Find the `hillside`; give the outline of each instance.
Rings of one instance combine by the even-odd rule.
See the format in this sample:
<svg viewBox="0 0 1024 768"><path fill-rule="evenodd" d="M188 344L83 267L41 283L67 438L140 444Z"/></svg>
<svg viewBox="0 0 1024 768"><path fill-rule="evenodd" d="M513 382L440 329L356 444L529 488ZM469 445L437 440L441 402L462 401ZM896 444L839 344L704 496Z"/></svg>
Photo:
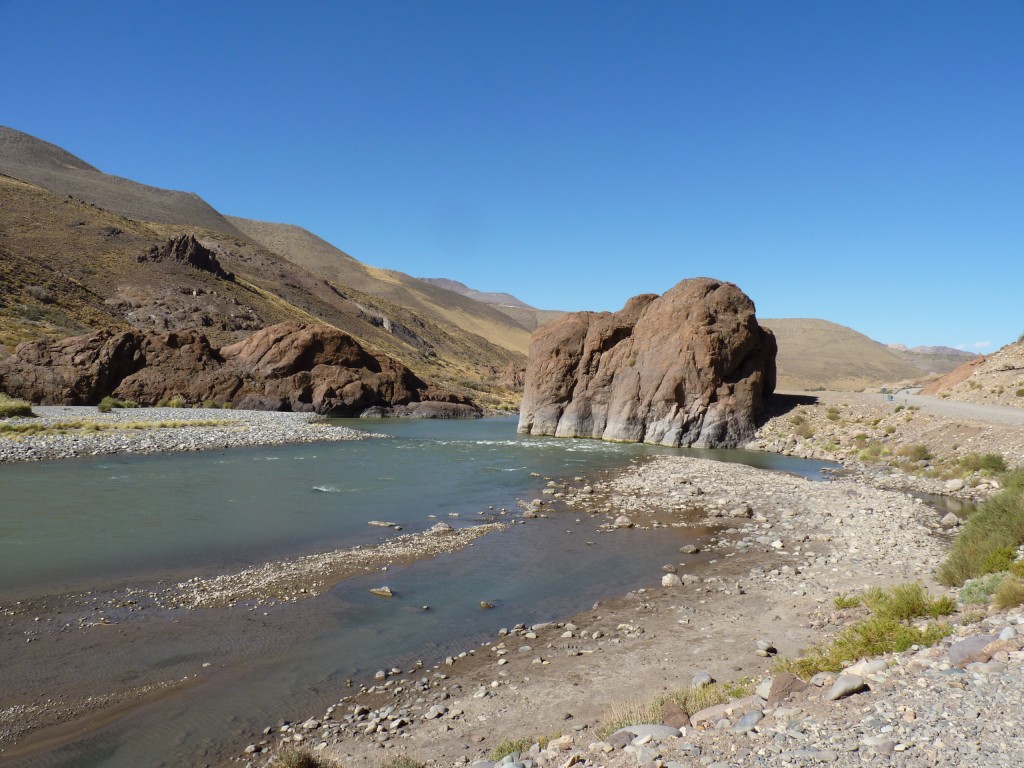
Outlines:
<svg viewBox="0 0 1024 768"><path fill-rule="evenodd" d="M484 292L473 289L458 281L446 278L418 278L425 282L460 294L484 303L528 308L529 306L511 294L500 292Z"/></svg>
<svg viewBox="0 0 1024 768"><path fill-rule="evenodd" d="M480 336L487 341L515 353L526 355L529 342L529 331L494 307L438 286L427 283L400 272L375 268L362 263L308 231L296 226L229 217L229 221L251 239L300 266L332 282L406 308L420 316L442 324L451 324L466 333Z"/></svg>
<svg viewBox="0 0 1024 768"><path fill-rule="evenodd" d="M454 292L494 306L498 310L509 317L517 324L531 332L540 326L565 313L562 311L537 309L523 302L511 294L500 292L484 292L471 288L460 282L446 278L418 278L422 281Z"/></svg>
<svg viewBox="0 0 1024 768"><path fill-rule="evenodd" d="M923 388L922 393L949 399L981 404L1011 406L1024 408L1024 339L1004 347L992 354L969 361L945 376L931 382Z"/></svg>
<svg viewBox="0 0 1024 768"><path fill-rule="evenodd" d="M778 390L824 389L846 391L851 391L920 378L923 372L915 365L901 358L892 350L849 328L828 321L815 319L759 319L759 323L775 332L778 343Z"/></svg>
<svg viewBox="0 0 1024 768"><path fill-rule="evenodd" d="M102 328L172 330L199 328L216 344L228 343L256 329L287 320L322 322L346 331L363 344L394 357L425 378L471 393L485 405L511 404L517 396L502 385L508 371L523 368L529 332L492 307L396 273L368 267L299 227L245 222L252 238L195 196L151 188L106 175L59 148L5 128L0 139L0 204L5 212L0 224L0 271L5 290L0 299L0 352L23 340L60 337ZM150 250L163 248L171 238L191 233L236 280L227 282L172 259L146 259Z"/></svg>
<svg viewBox="0 0 1024 768"><path fill-rule="evenodd" d="M242 236L225 218L204 200L193 193L156 188L119 177L106 174L59 147L8 127L0 126L0 173L34 184L61 195L66 195L126 217L142 221L200 227L231 235Z"/></svg>
<svg viewBox="0 0 1024 768"><path fill-rule="evenodd" d="M921 346L910 348L900 344L890 344L886 346L898 357L916 367L924 374L942 374L950 372L966 362L979 357L973 353L944 346Z"/></svg>

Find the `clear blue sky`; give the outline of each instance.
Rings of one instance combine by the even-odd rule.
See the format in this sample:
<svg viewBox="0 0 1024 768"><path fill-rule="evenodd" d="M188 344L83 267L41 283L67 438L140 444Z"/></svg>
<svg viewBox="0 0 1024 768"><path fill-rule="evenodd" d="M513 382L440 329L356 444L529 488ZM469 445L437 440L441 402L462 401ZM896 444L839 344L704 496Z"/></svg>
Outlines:
<svg viewBox="0 0 1024 768"><path fill-rule="evenodd" d="M633 293L662 292L684 277L706 275L734 281L754 299L762 317L819 317L848 325L882 342L958 345L989 352L1024 332L1024 8L1023 2L784 2L509 2L420 0L401 2L47 2L0 0L0 122L58 144L105 171L157 186L194 191L226 214L300 224L367 263L423 276L450 276L482 290L505 290L538 307L617 310Z"/></svg>

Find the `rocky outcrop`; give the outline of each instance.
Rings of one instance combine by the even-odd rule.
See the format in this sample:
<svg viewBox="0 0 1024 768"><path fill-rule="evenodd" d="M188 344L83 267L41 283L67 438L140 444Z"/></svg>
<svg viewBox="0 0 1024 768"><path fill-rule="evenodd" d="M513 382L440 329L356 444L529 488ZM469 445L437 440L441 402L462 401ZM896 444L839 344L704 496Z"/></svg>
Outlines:
<svg viewBox="0 0 1024 768"><path fill-rule="evenodd" d="M193 404L209 401L248 409L310 412L338 416L355 416L373 408L391 409L388 415L443 416L480 416L479 409L464 398L423 382L411 371L389 357L368 353L351 337L329 326L288 323L265 328L237 343L216 350L199 331L163 333L132 331L117 333L107 331L51 342L21 343L13 355L0 363L0 389L39 404L92 405L107 395L149 406L178 396Z"/></svg>
<svg viewBox="0 0 1024 768"><path fill-rule="evenodd" d="M519 429L524 434L598 438L676 446L733 447L753 437L762 400L775 389L775 337L757 324L753 302L735 285L707 278L685 280L660 297L649 293L632 299L617 313L577 313L564 316L538 329L532 337Z"/></svg>
<svg viewBox="0 0 1024 768"><path fill-rule="evenodd" d="M138 257L138 263L157 262L168 260L174 260L201 271L207 272L220 279L228 281L234 281L234 274L223 269L215 254L204 246L193 236L189 234L171 238L161 246L151 246L148 252Z"/></svg>

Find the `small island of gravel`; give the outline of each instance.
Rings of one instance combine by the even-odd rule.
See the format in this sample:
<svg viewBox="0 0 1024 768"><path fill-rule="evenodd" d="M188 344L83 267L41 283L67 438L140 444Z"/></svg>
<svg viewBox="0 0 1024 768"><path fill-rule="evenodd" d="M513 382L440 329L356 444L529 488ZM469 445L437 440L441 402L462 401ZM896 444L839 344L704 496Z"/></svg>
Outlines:
<svg viewBox="0 0 1024 768"><path fill-rule="evenodd" d="M319 415L307 413L214 409L172 408L136 408L114 409L104 413L90 406L33 406L34 416L4 419L0 424L0 462L41 461L114 454L145 454L180 451L219 450L238 447L364 439L371 434L332 424Z"/></svg>

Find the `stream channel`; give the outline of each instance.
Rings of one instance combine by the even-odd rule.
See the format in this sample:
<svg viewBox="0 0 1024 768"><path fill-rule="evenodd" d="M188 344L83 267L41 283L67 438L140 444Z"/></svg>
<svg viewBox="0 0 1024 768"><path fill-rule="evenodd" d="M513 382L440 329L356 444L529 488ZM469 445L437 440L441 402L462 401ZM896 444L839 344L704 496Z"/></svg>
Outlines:
<svg viewBox="0 0 1024 768"><path fill-rule="evenodd" d="M428 665L494 637L500 627L565 618L607 597L658 581L661 564L678 560L679 547L710 533L700 529L628 530L609 535L595 530L606 518L565 510L483 537L465 550L350 579L314 598L272 606L142 611L107 625L93 622L105 597L123 590L240 570L249 565L344 547L375 544L400 534L366 524L371 520L395 522L407 533L422 532L441 519L455 526L521 517L515 501L540 497L547 480L592 476L656 454L703 456L821 479L825 463L749 451L708 451L517 436L514 418L474 421L383 420L339 423L390 436L383 439L197 453L114 457L0 466L0 712L0 736L18 712L45 710L47 700L96 704L67 723L0 742L0 763L27 768L151 768L218 764L281 720L317 716L346 693L345 681L368 682L378 668L409 667L418 658ZM370 595L367 589L387 583L399 596L391 601ZM701 555L687 559L695 573L708 566ZM141 700L124 694L144 688L154 691ZM480 610L482 599L495 604L493 610Z"/></svg>

